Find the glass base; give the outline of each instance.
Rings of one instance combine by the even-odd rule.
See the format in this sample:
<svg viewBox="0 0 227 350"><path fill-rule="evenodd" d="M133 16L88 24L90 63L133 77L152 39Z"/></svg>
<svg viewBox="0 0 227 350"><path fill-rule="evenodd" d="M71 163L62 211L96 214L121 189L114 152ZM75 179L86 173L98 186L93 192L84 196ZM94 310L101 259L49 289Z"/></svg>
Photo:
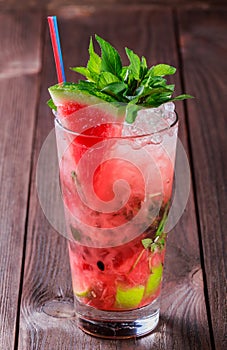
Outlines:
<svg viewBox="0 0 227 350"><path fill-rule="evenodd" d="M104 311L93 308L86 305L83 305L76 301L76 308L78 325L84 332L97 337L113 339L119 339L141 337L149 333L155 329L159 321L159 300L155 300L153 303L139 309L127 311Z"/></svg>

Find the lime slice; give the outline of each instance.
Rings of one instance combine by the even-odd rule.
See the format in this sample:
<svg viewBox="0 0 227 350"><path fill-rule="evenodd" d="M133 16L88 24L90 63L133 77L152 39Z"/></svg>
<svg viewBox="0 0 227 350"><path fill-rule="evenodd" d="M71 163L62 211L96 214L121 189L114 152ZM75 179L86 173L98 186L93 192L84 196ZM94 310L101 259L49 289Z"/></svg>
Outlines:
<svg viewBox="0 0 227 350"><path fill-rule="evenodd" d="M161 263L159 266L155 267L152 268L152 272L149 277L147 283L146 287L145 294L146 297L155 292L158 288L162 279L162 277L163 267Z"/></svg>
<svg viewBox="0 0 227 350"><path fill-rule="evenodd" d="M89 297L90 293L90 291L88 288L87 290L79 292L74 291L75 296L82 298L87 297Z"/></svg>
<svg viewBox="0 0 227 350"><path fill-rule="evenodd" d="M120 308L124 308L129 309L137 307L140 303L143 297L145 287L141 285L127 289L123 288L125 287L120 286L117 288L116 299L116 307Z"/></svg>

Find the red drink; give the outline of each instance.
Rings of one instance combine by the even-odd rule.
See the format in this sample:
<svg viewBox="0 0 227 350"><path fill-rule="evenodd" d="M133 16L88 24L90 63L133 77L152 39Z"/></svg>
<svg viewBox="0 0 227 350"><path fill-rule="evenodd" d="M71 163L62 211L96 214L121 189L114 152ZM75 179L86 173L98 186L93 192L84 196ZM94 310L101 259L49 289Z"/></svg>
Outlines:
<svg viewBox="0 0 227 350"><path fill-rule="evenodd" d="M127 125L106 112L102 118L103 109L98 105L83 108L71 114L65 114L60 121L56 119L56 131L60 162L60 175L69 239L69 252L76 307L79 317L79 325L86 331L93 334L97 332L103 336L113 336L99 327L91 330L91 320L101 318L105 325L112 317L117 323L125 311L134 310L146 314L146 308L149 308L149 317L153 306L155 318L153 329L157 325L159 311L158 298L161 288L166 236L164 228L169 208L172 189L173 174L177 132L176 114L172 120L167 117L157 124L155 119L157 131L153 132L139 128L144 112L139 113L137 127ZM95 114L99 109L99 119L105 122L98 125L94 117L91 124L81 129L85 115ZM147 327L142 324L142 334L147 333ZM123 333L115 336L124 336L124 330ZM161 112L165 114L164 106Z"/></svg>

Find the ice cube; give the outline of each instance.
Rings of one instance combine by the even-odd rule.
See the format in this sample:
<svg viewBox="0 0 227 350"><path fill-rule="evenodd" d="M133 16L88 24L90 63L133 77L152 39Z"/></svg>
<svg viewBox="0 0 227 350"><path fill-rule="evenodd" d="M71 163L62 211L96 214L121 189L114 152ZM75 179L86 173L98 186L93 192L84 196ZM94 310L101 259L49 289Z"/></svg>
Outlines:
<svg viewBox="0 0 227 350"><path fill-rule="evenodd" d="M170 112L174 112L175 108L175 106L173 102L168 102L163 105L165 110Z"/></svg>
<svg viewBox="0 0 227 350"><path fill-rule="evenodd" d="M174 103L168 102L156 108L144 108L138 111L137 116L135 120L132 124L125 123L123 127L122 134L124 136L139 136L147 134L153 134L158 132L169 128L173 124L176 119L176 115L174 111L175 107Z"/></svg>

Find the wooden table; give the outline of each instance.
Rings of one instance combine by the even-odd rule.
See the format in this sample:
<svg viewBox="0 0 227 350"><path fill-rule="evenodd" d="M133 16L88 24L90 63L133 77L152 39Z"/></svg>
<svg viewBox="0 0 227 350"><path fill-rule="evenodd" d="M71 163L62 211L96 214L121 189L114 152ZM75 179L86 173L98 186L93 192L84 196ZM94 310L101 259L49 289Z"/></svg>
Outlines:
<svg viewBox="0 0 227 350"><path fill-rule="evenodd" d="M191 1L190 4L183 1L110 1L84 1L82 6L80 1L25 1L17 2L13 0L0 4L1 65L0 74L1 127L0 132L0 223L0 291L0 349L38 349L62 350L127 349L175 349L222 350L227 349L226 334L226 264L227 234L226 188L227 180L226 65L227 9L225 1ZM86 335L76 327L75 321L71 315L70 306L73 300L66 240L50 226L42 211L38 200L36 186L36 166L42 144L53 127L53 119L46 103L49 97L46 89L57 81L46 18L47 14L58 16L65 67L84 65L88 58L87 49L90 35L96 33L110 41L121 53L126 46L147 57L149 63L166 62L179 68L176 76L177 94L186 91L197 98L177 105L180 121L180 138L187 152L191 168L191 190L188 203L183 216L174 230L169 236L162 293L161 317L158 328L151 335L135 340L102 340ZM67 69L68 81L76 79L76 75ZM54 200L47 192L46 200L54 207ZM49 314L45 313L49 306Z"/></svg>

